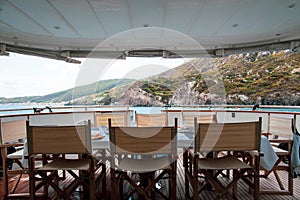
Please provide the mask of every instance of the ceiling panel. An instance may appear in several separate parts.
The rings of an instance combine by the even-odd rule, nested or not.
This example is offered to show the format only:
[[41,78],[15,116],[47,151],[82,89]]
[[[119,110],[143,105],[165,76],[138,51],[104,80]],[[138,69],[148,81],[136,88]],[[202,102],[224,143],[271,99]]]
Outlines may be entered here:
[[[120,33],[124,31],[132,29],[131,21],[127,3],[126,5],[124,0],[120,0],[102,1],[94,0],[90,0],[90,3],[94,10],[94,11],[102,25],[105,27],[105,31],[109,36]],[[119,22],[117,23],[111,23],[113,22]]]
[[163,0],[150,0],[152,1],[146,0],[128,0],[129,4],[129,9],[130,11],[133,28],[140,28],[146,26],[144,25],[151,27],[162,27],[163,23],[164,14],[164,5],[162,1]]
[[176,1],[170,0],[167,1],[167,6],[165,18],[164,23],[164,27],[167,28],[178,31],[185,34],[187,33],[196,17],[199,12],[200,5],[202,4],[200,1],[190,0],[183,1],[179,0]]
[[118,55],[133,50],[148,48],[179,50],[190,50],[196,48],[193,43],[200,44],[214,55],[225,55],[229,52],[239,52],[250,51],[249,47],[255,50],[271,48],[276,50],[293,46],[299,46],[300,36],[300,4],[299,0],[189,0],[62,0],[0,0],[0,41],[2,49],[9,51],[39,55],[42,50],[44,56],[57,58],[61,59],[61,55],[72,55],[83,56],[100,44],[99,49],[104,55]]
[[[42,27],[48,32],[50,36],[63,37],[77,38],[80,36],[79,35],[60,14],[61,13],[58,13],[56,9],[51,6],[47,1],[33,0],[22,1],[16,0],[11,0],[10,2],[16,7],[23,12],[37,23]],[[45,13],[49,13],[46,16]],[[36,33],[31,31],[30,33]],[[31,9],[34,7],[36,9]],[[52,16],[51,18],[48,16]]]
[[[263,13],[261,13],[261,18],[257,20],[257,23],[249,31],[252,33],[268,33],[270,37],[270,38],[275,36],[277,34],[284,34],[285,30],[280,29],[280,26],[295,17],[295,12],[291,9],[288,8],[288,3],[284,4],[276,4],[274,1],[274,5],[268,5],[265,9]],[[298,19],[298,26],[300,29],[300,22]],[[291,25],[295,27],[296,24]]]
[[12,27],[19,32],[31,33],[38,34],[44,34],[49,35],[50,33],[37,23],[34,19],[30,18],[27,14],[22,12],[23,11],[17,8],[12,4],[7,1],[3,0],[5,1],[0,1],[0,9],[1,7],[0,17],[1,21],[2,21]]
[[[250,32],[260,21],[266,11],[266,6],[268,9],[269,5],[270,4],[266,1],[256,2],[247,1],[244,1],[240,2],[239,7],[237,8],[223,25],[224,26],[220,26],[216,34],[216,36],[236,36],[235,40],[238,42],[243,42],[243,38],[250,37],[254,34],[249,34],[249,30]],[[260,32],[262,32],[261,29]],[[259,34],[258,31],[257,34]]]
[[0,20],[0,30],[4,30],[2,29],[8,30],[12,32],[16,32],[17,30],[9,25]]
[[239,4],[234,1],[226,3],[228,4],[222,3],[217,4],[213,1],[205,1],[205,2],[201,7],[197,17],[194,22],[191,26],[191,30],[188,32],[192,35],[199,36],[204,36],[215,35],[218,31],[220,27],[224,26],[224,25],[228,19],[229,20],[235,13],[239,8]]
[[100,38],[102,39],[107,37],[107,34],[105,32],[101,23],[98,19],[90,5],[87,1],[83,0],[62,1],[58,0],[54,0],[49,2],[58,10],[61,15],[65,20],[71,29],[75,30],[79,35],[80,38]]

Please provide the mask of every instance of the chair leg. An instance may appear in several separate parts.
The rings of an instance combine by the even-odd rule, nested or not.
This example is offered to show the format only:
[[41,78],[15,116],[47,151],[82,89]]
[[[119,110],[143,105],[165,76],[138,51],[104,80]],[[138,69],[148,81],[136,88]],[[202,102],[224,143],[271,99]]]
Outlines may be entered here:
[[194,175],[192,179],[193,196],[193,199],[196,200],[197,200],[199,195],[198,192],[198,186],[199,182],[198,180],[198,176],[197,172],[194,172]]
[[171,173],[172,184],[171,189],[172,187],[171,193],[172,191],[172,195],[171,195],[173,200],[177,199],[176,198],[176,183],[177,175],[176,177],[177,171],[177,161],[175,161],[171,164],[172,166],[172,175]]
[[290,195],[293,195],[293,167],[291,163],[292,162],[291,153],[288,157],[288,161],[289,165],[288,163],[289,168],[288,171],[289,169],[288,174],[288,190],[290,193]]
[[111,200],[115,200],[117,199],[116,196],[117,198],[116,189],[116,177],[115,170],[112,166],[110,170],[111,170]]
[[89,185],[90,183],[90,188],[89,192],[90,194],[90,198],[91,200],[95,200],[96,199],[95,192],[96,187],[95,184],[95,178],[92,174],[91,172],[90,175],[91,173],[90,177],[90,181]]
[[2,161],[2,165],[3,171],[2,169],[3,174],[3,178],[4,194],[3,193],[4,198],[6,198],[9,192],[8,189],[8,181],[7,170],[8,166],[6,157],[7,155],[7,148],[5,147],[1,148],[1,153]]
[[30,168],[29,173],[29,193],[30,198],[28,199],[33,200],[35,199],[35,173],[33,169],[34,169],[34,163],[32,162],[35,162],[31,159],[28,160],[29,170]]
[[189,174],[188,165],[188,152],[186,149],[183,154],[183,165],[185,173],[184,172],[185,176],[185,198],[189,198],[190,197],[189,192],[189,185],[188,172]]

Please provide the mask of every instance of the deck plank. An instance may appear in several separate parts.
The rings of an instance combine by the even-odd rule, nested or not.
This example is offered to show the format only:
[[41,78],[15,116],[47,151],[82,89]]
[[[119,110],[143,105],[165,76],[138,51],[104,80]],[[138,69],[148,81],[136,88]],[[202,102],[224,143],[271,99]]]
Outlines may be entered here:
[[[294,196],[286,195],[265,195],[267,194],[260,195],[260,200],[295,200],[300,199],[300,177],[294,179]],[[182,157],[181,155],[177,165],[178,166],[177,179],[177,200],[181,200],[185,199],[184,175],[184,171]],[[243,181],[239,181],[238,190],[238,195],[239,199],[247,200],[248,199],[253,199],[252,194],[248,194],[248,188]],[[276,183],[273,174],[266,180],[261,180],[261,188],[272,187],[278,187]],[[17,190],[17,192],[28,192],[28,176],[24,176],[21,180],[21,186]],[[215,194],[211,191],[204,191],[199,195],[199,199],[213,199]],[[106,196],[109,197],[110,189],[111,186],[110,183],[109,171],[110,173],[109,166],[106,171],[107,171],[107,184],[106,182],[107,187]],[[3,199],[3,181],[4,180],[0,179],[0,198]],[[280,173],[280,175],[285,185],[286,185],[287,181],[287,175]],[[10,189],[13,185],[14,181],[18,177],[14,177],[9,181]],[[71,181],[69,177],[62,183],[65,185],[70,181]],[[53,191],[51,190],[49,195],[53,195]],[[191,193],[191,186],[190,188],[190,195]],[[96,192],[100,191],[98,188]],[[75,200],[79,198],[74,197]],[[226,181],[226,178],[223,179]],[[99,188],[101,188],[100,184]]]

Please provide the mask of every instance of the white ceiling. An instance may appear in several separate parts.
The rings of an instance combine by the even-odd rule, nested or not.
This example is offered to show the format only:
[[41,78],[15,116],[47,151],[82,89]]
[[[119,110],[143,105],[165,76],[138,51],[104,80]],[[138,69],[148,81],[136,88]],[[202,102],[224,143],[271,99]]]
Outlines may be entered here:
[[174,53],[184,56],[200,56],[206,53],[213,56],[222,56],[234,53],[239,53],[260,50],[274,50],[288,48],[297,48],[300,43],[300,0],[294,0],[123,0],[0,0],[0,50],[3,55],[10,51],[64,60],[72,63],[72,57],[85,57],[93,50],[93,56],[102,57],[141,56],[159,56],[172,57]]

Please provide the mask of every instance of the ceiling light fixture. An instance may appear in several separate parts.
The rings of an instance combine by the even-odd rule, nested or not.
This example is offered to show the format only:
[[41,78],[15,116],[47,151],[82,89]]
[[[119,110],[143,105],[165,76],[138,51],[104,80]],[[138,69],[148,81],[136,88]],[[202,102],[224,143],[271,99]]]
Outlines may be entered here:
[[294,8],[296,4],[294,3],[290,4],[289,3],[288,8]]

